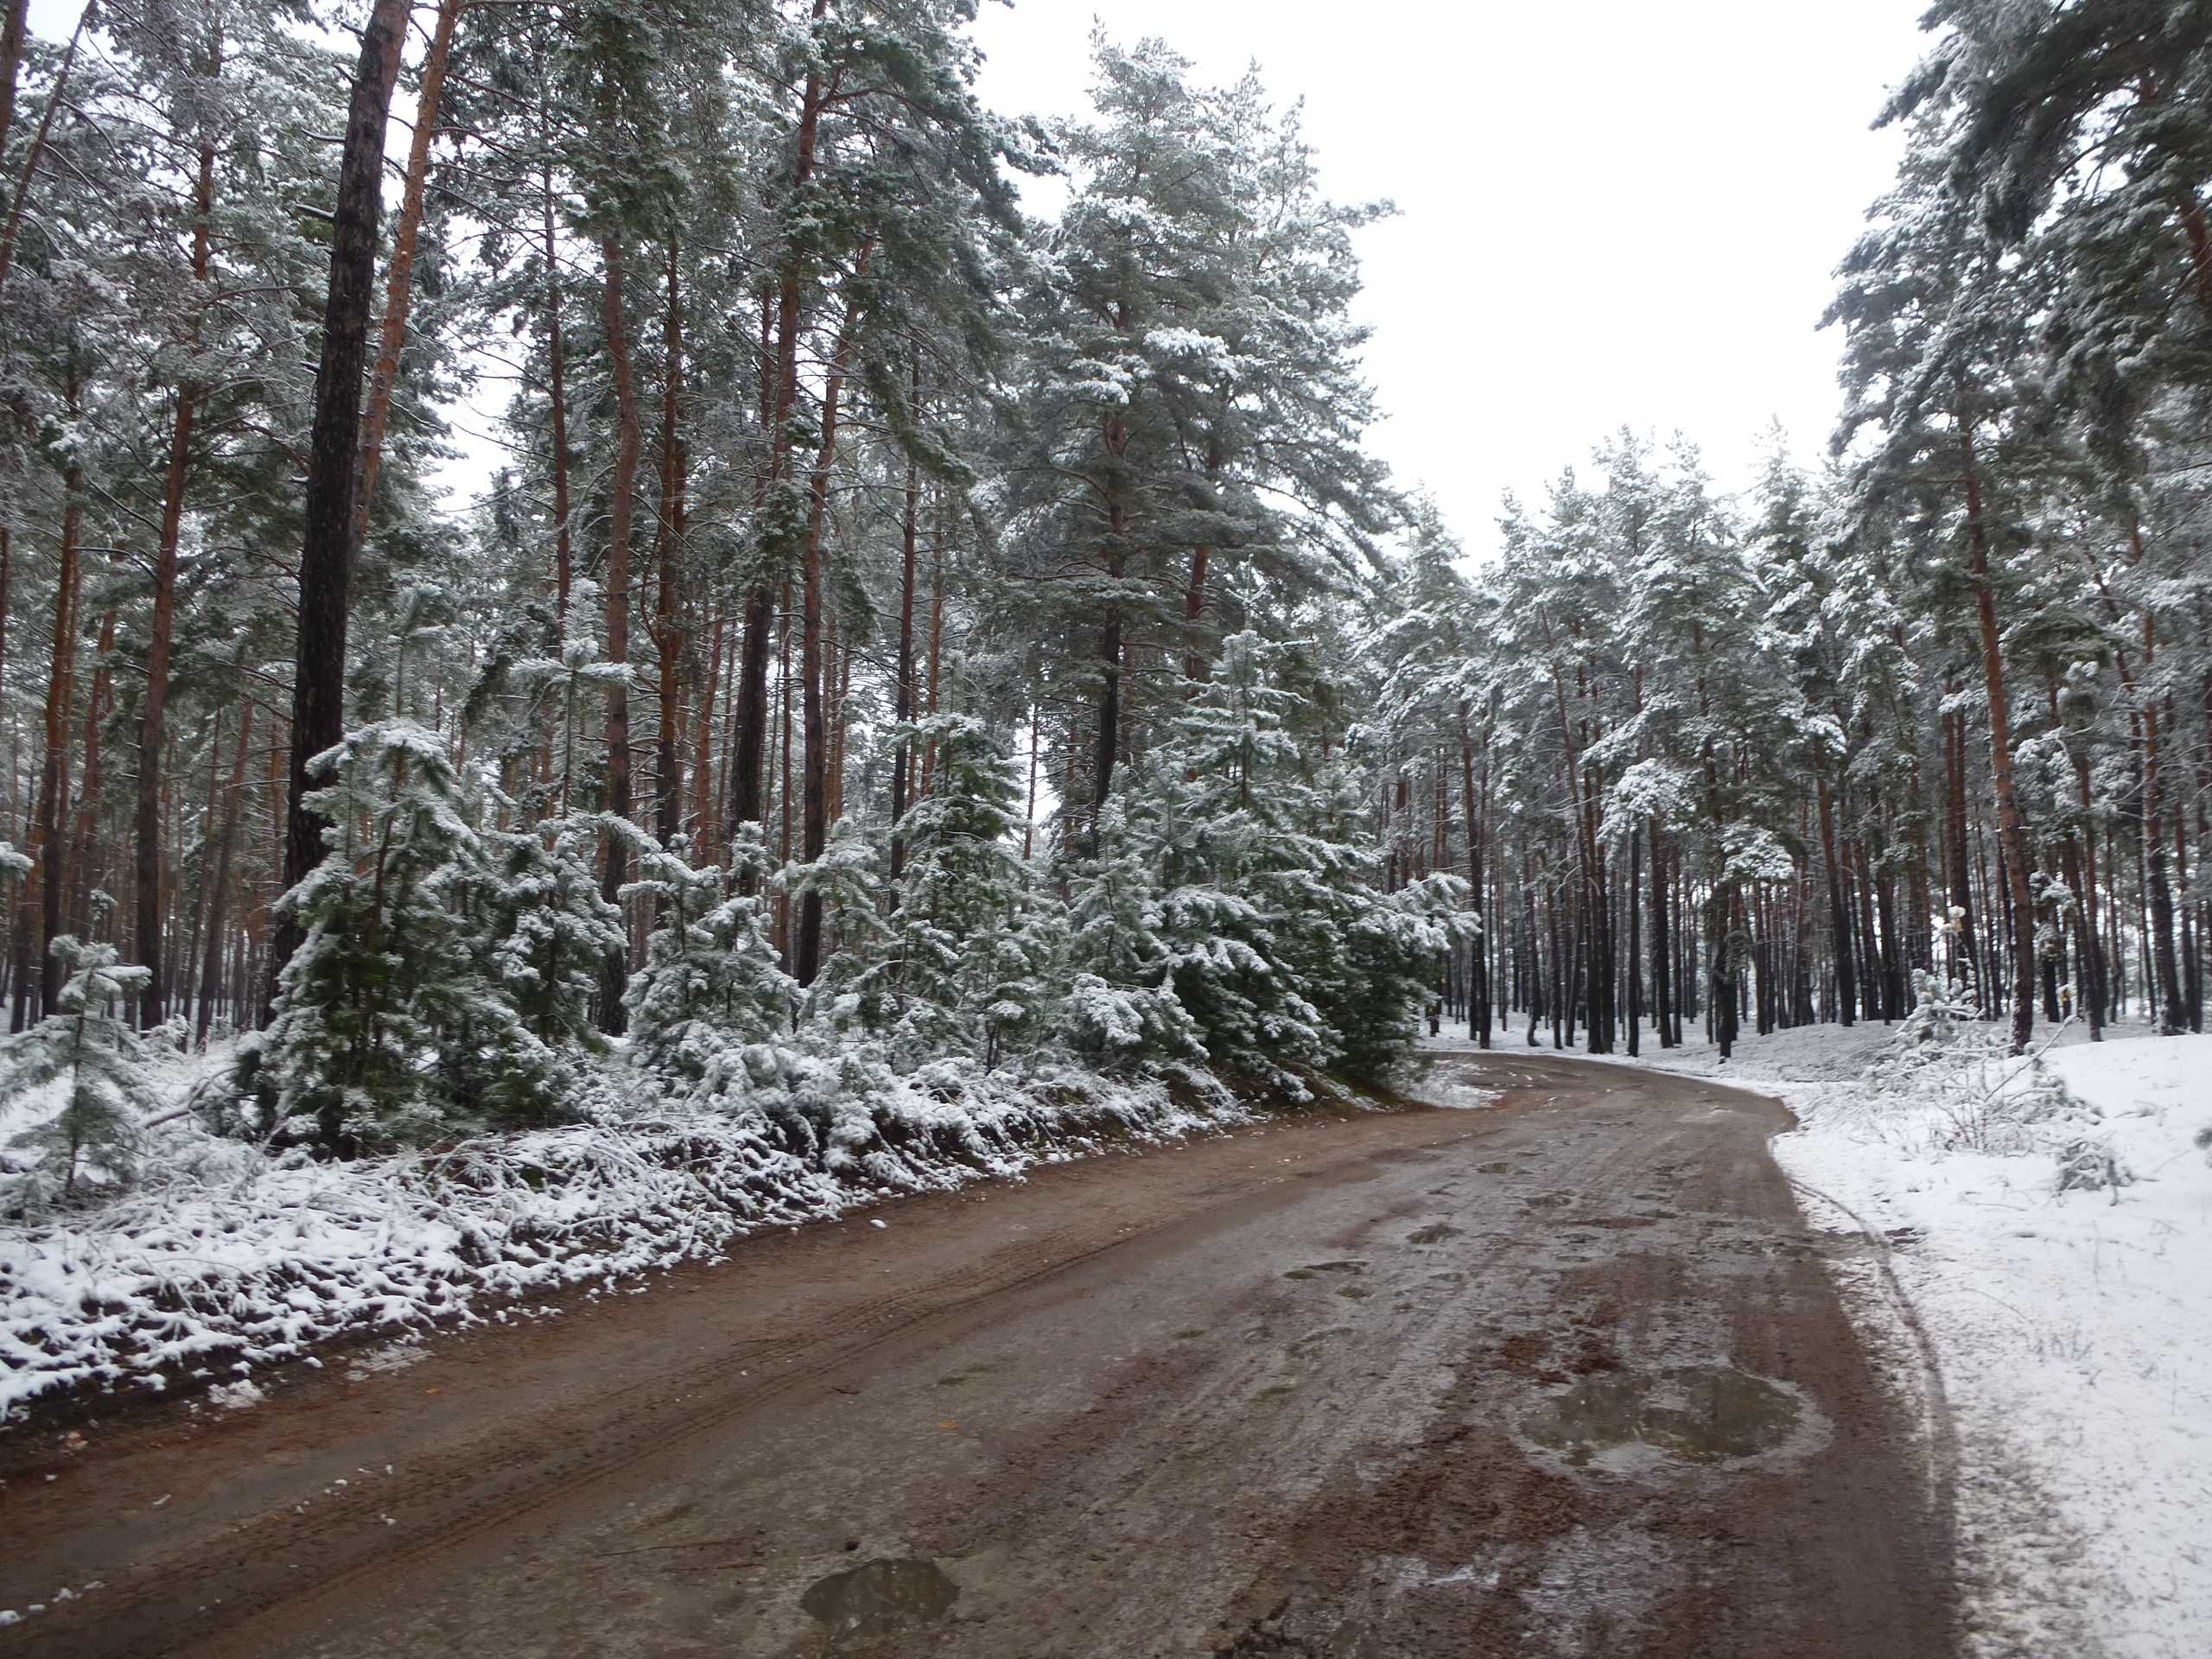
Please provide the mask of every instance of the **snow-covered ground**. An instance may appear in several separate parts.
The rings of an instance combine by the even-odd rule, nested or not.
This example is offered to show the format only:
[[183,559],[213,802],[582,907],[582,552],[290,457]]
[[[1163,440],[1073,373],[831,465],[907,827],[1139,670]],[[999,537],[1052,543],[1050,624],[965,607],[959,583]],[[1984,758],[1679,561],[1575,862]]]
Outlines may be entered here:
[[[2104,1655],[2107,1659],[2191,1659],[2212,1650],[2212,1167],[2196,1137],[2212,1128],[2212,1037],[2159,1038],[2125,1027],[2093,1046],[2078,1027],[2063,1032],[2037,1067],[1980,1049],[1986,1027],[1967,1028],[1958,1054],[1917,1066],[1903,1053],[1895,1027],[1811,1027],[1745,1039],[1726,1066],[1704,1042],[1663,1054],[1647,1039],[1640,1063],[1710,1076],[1780,1096],[1798,1114],[1802,1128],[1777,1139],[1774,1150],[1817,1225],[1868,1235],[1869,1248],[1834,1253],[1832,1267],[1849,1301],[1908,1386],[1924,1388],[1930,1359],[1957,1438],[1950,1449],[1972,1652],[1993,1659]],[[2122,1182],[2060,1188],[2062,1152],[2093,1182]]]
[[[231,1405],[258,1398],[249,1376],[274,1362],[305,1358],[335,1338],[416,1338],[435,1325],[543,1313],[546,1295],[571,1285],[615,1286],[687,1259],[714,1256],[746,1233],[821,1219],[899,1193],[941,1190],[1097,1150],[1109,1142],[1162,1140],[1245,1120],[1251,1115],[1212,1078],[1191,1073],[1173,1092],[1158,1079],[1113,1082],[1074,1068],[992,1071],[951,1062],[855,1087],[825,1069],[805,1113],[664,1108],[636,1077],[609,1075],[604,1096],[621,1102],[589,1123],[473,1140],[448,1149],[329,1163],[218,1137],[175,1106],[223,1060],[219,1054],[162,1063],[131,1187],[100,1206],[0,1223],[0,1429],[36,1400],[76,1390],[214,1392]],[[12,1137],[59,1107],[51,1088],[0,1104],[0,1180]]]

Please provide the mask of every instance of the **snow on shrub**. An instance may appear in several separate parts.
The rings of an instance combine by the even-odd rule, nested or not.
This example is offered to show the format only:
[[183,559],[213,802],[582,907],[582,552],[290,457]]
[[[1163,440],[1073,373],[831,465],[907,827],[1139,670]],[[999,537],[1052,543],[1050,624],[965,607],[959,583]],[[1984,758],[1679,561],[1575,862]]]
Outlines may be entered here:
[[[348,1161],[318,1161],[300,1147],[271,1158],[254,1145],[213,1135],[188,1116],[149,1133],[143,1183],[96,1211],[20,1217],[0,1228],[0,1423],[17,1418],[30,1402],[64,1391],[209,1385],[345,1337],[416,1333],[441,1322],[480,1322],[494,1304],[714,1256],[745,1233],[823,1217],[886,1193],[943,1190],[1124,1139],[1166,1139],[1244,1116],[1226,1092],[1203,1077],[1112,1082],[1072,1068],[1044,1067],[1022,1074],[948,1060],[901,1078],[880,1062],[856,1054],[798,1061],[791,1086],[718,1095],[727,1109],[615,1115],[613,1089],[602,1086],[586,1103],[596,1121],[556,1128],[471,1138],[442,1151],[405,1150]],[[624,1065],[620,1082],[633,1091],[638,1073]]]

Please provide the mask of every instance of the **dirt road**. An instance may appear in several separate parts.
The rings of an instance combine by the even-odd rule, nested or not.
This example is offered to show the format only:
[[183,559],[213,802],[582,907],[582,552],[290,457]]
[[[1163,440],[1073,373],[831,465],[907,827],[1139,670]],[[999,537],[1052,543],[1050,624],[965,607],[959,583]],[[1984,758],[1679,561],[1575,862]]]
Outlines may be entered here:
[[1955,1652],[1946,1517],[1910,1414],[1885,1395],[1822,1273],[1820,1253],[1764,1144],[1787,1120],[1777,1105],[1696,1082],[1511,1052],[1438,1061],[1428,1093],[1503,1090],[1491,1107],[1303,1119],[1181,1147],[1055,1166],[1033,1177],[747,1243],[729,1260],[537,1322],[437,1341],[416,1364],[360,1353],[286,1381],[258,1408],[90,1427],[82,1447],[2,1452],[0,1607],[48,1609],[0,1633],[0,1655],[299,1656],[1590,1656],[1617,1659],[1944,1659]]

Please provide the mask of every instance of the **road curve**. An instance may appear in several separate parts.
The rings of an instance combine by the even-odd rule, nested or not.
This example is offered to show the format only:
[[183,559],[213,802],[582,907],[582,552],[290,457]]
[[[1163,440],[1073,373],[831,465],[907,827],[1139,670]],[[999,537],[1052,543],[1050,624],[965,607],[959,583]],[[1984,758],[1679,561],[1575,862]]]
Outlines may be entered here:
[[340,1355],[321,1373],[294,1371],[257,1410],[167,1414],[0,1450],[0,1607],[48,1609],[0,1634],[0,1649],[67,1659],[459,1655],[486,1659],[944,1654],[988,1659],[1154,1656],[1635,1656],[1656,1659],[1949,1659],[1956,1651],[1948,1521],[1910,1408],[1887,1396],[1822,1271],[1821,1253],[1765,1147],[1788,1117],[1773,1103],[1694,1081],[1510,1051],[1435,1060],[1429,1095],[1499,1090],[1490,1107],[1304,1117],[1174,1148],[1095,1159],[849,1220],[747,1242],[723,1264],[682,1268],[644,1294],[576,1303],[563,1318],[442,1338],[407,1367],[378,1370]]

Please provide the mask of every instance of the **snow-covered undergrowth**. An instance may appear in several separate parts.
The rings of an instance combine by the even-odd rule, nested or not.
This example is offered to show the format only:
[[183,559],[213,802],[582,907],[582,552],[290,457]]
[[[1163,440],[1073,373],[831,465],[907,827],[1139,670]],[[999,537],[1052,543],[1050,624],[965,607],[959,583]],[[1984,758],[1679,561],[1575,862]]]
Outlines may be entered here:
[[1817,1225],[1872,1236],[1871,1248],[1835,1253],[1832,1270],[1868,1330],[1912,1365],[1919,1338],[1901,1322],[1907,1310],[1930,1349],[1957,1433],[1956,1510],[1971,1652],[1991,1658],[2072,1651],[2120,1659],[2181,1659],[2202,1653],[2212,1619],[2212,1166],[2197,1138],[2212,1128],[2212,1037],[2160,1038],[2123,1026],[2094,1046],[2078,1026],[2063,1030],[2035,1065],[2003,1055],[2000,1033],[1976,1021],[1942,1033],[1921,1027],[1810,1027],[1744,1039],[1726,1066],[1707,1043],[1662,1053],[1648,1039],[1642,1063],[1714,1077],[1780,1096],[1802,1121],[1773,1147]]
[[[0,1224],[0,1423],[20,1420],[32,1402],[67,1391],[200,1389],[227,1382],[338,1338],[418,1332],[441,1323],[512,1317],[519,1299],[712,1256],[744,1233],[819,1218],[888,1195],[938,1190],[1097,1149],[1111,1141],[1162,1139],[1243,1120],[1249,1112],[1204,1074],[1121,1083],[1066,1066],[992,1071],[950,1062],[854,1090],[825,1076],[815,1096],[830,1103],[817,1120],[779,1119],[760,1110],[661,1109],[627,1072],[591,1122],[351,1161],[315,1161],[302,1151],[271,1158],[254,1146],[210,1134],[188,1113],[143,1135],[137,1183],[101,1206]],[[207,1065],[172,1060],[160,1076],[162,1096],[179,1100]],[[53,1103],[33,1096],[10,1103],[0,1142]]]

